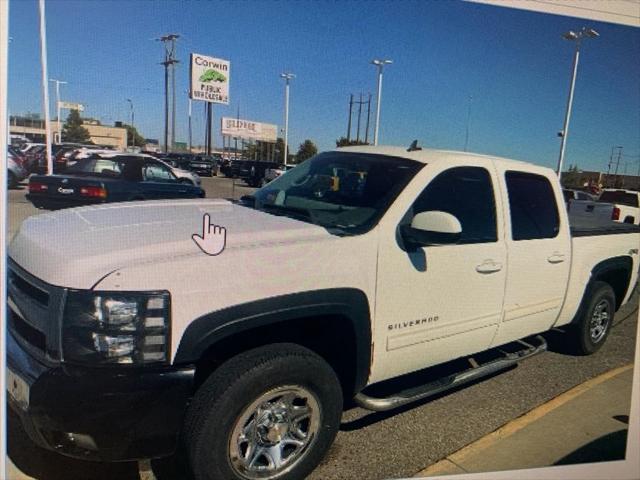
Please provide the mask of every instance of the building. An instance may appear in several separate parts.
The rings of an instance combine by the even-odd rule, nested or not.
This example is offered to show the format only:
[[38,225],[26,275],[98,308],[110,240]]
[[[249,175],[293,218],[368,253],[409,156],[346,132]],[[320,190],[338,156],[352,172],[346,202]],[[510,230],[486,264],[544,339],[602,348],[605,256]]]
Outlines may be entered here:
[[[101,125],[99,121],[92,119],[87,119],[86,123],[83,119],[83,126],[89,133],[90,139],[94,144],[114,147],[120,150],[126,149],[127,145],[127,132],[125,128]],[[10,134],[22,135],[34,142],[44,143],[45,139],[45,131],[44,120],[36,115],[28,115],[26,116],[10,116],[9,127]],[[63,122],[58,123],[56,120],[51,120],[51,132],[54,139],[60,128],[62,128]]]
[[617,174],[608,174],[596,171],[586,171],[578,170],[576,171],[566,171],[562,173],[561,179],[563,187],[568,188],[583,188],[591,183],[602,186],[604,188],[620,188],[636,190],[640,190],[640,176],[636,175]]

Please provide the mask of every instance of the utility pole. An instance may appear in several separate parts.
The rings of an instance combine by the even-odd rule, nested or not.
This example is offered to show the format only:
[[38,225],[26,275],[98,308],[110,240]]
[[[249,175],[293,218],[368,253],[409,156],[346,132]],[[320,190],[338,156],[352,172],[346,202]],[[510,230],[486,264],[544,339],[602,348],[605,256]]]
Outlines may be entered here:
[[132,143],[131,147],[135,147],[135,137],[134,116],[134,108],[133,103],[131,99],[127,99],[127,101],[130,105],[131,113],[131,121]]
[[169,132],[169,72],[171,72],[172,82],[173,105],[172,112],[172,136],[171,147],[175,142],[175,64],[180,62],[175,57],[176,40],[181,36],[177,34],[169,34],[156,39],[164,43],[165,51],[165,60],[161,63],[165,68],[164,76],[165,92],[165,127],[164,132],[165,152],[169,152],[168,130]]
[[363,103],[362,98],[362,94],[361,92],[359,96],[358,106],[358,110],[357,131],[357,139],[356,139],[359,144],[360,141],[360,124],[361,120],[362,104]]
[[50,82],[55,82],[56,86],[56,97],[57,119],[57,133],[54,137],[55,143],[61,143],[61,125],[60,118],[61,114],[60,101],[60,93],[59,86],[62,84],[66,84],[68,82],[55,79],[49,79]]
[[350,142],[352,116],[353,100],[353,94],[350,94],[349,109],[348,125],[347,138],[348,142]]
[[471,108],[472,97],[473,96],[469,95],[468,100],[468,112],[466,126],[465,142],[464,151],[466,152],[468,147],[469,131],[470,122]]
[[618,175],[618,171],[621,157],[622,157],[622,153],[623,147],[619,146],[621,147],[617,147],[618,151],[618,155],[616,161],[616,165],[614,174],[615,176],[615,185],[617,188],[619,179]]

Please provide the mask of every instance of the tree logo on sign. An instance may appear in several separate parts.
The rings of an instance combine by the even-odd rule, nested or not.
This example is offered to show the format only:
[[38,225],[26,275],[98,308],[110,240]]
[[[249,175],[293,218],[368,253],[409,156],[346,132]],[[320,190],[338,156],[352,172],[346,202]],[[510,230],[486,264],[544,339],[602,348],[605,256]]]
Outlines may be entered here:
[[227,79],[225,75],[213,69],[208,69],[200,76],[199,81],[204,83],[213,82],[211,81],[220,82],[225,82]]

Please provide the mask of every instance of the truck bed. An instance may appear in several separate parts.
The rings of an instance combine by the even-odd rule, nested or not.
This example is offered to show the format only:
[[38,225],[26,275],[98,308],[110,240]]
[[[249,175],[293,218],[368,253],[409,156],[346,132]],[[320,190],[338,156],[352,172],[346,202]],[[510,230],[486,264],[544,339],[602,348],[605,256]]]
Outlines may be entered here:
[[632,224],[623,223],[606,220],[599,220],[592,218],[583,218],[585,217],[573,218],[569,217],[571,237],[599,236],[602,235],[610,235],[634,233],[640,233],[640,226]]

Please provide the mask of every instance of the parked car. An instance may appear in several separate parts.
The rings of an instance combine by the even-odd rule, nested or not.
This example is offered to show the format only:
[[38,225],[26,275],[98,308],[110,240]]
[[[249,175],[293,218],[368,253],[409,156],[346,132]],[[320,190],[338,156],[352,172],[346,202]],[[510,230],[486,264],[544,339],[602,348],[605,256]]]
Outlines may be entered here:
[[262,182],[262,186],[263,186],[282,175],[287,171],[295,167],[295,165],[280,165],[275,168],[266,168],[264,176]]
[[260,160],[232,160],[230,167],[230,176],[233,178],[238,178],[244,180],[250,187],[258,187],[262,185],[262,181],[265,175],[266,170],[275,166],[276,164],[272,162]]
[[27,178],[29,173],[27,167],[26,157],[20,154],[18,150],[11,146],[8,146],[7,151],[7,174],[8,188],[13,188],[17,187],[18,183]]
[[[629,300],[638,277],[639,227],[617,223],[570,225],[556,173],[548,168],[482,155],[410,148],[356,146],[318,154],[239,203],[221,200],[169,201],[89,207],[28,218],[8,248],[8,324],[7,343],[9,403],[36,444],[82,460],[118,461],[170,455],[181,445],[196,478],[219,480],[269,478],[304,479],[324,457],[340,426],[344,399],[370,411],[386,411],[489,376],[547,349],[541,332],[562,327],[567,348],[578,354],[592,354],[603,346],[611,330],[615,312]],[[406,390],[373,393],[369,386],[460,358],[460,369]]]
[[189,170],[197,173],[198,175],[210,177],[217,176],[218,170],[218,166],[214,158],[209,156],[201,155],[194,155],[192,159],[189,161],[188,166]]
[[603,202],[597,202],[597,197],[589,193],[579,190],[567,189],[563,189],[563,195],[565,199],[567,210],[571,219],[582,219],[580,218],[592,219],[595,221],[609,221],[614,219],[614,204]]
[[614,189],[604,189],[598,200],[600,202],[607,202],[613,204],[614,208],[613,219],[620,222],[640,225],[640,192],[632,190]]
[[181,181],[166,164],[147,156],[122,154],[109,156],[95,155],[89,158],[79,160],[62,174],[50,175],[35,175],[29,178],[29,192],[26,196],[37,208],[54,209],[101,203],[125,201],[173,198],[204,198],[205,192],[199,187]]

